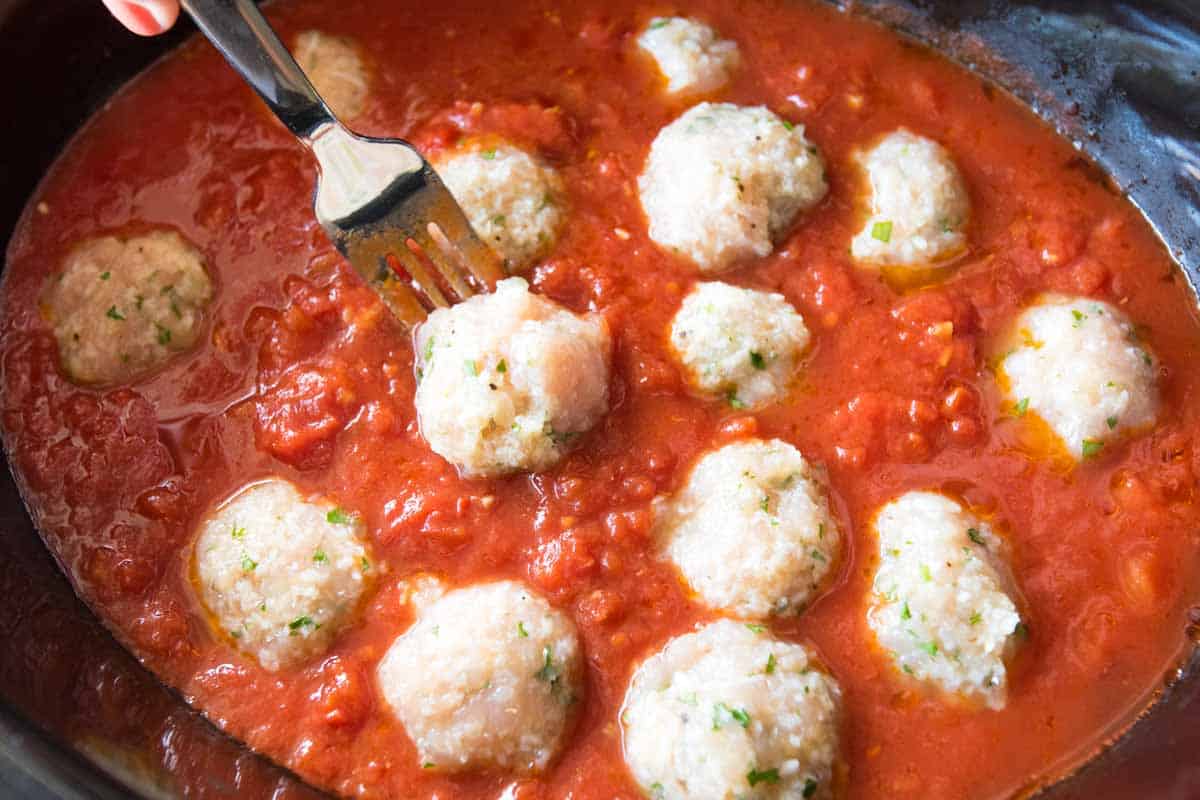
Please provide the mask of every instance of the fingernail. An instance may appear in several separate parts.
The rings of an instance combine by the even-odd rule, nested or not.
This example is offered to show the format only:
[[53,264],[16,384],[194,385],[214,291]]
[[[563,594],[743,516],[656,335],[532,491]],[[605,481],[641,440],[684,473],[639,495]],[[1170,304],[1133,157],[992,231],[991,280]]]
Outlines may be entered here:
[[168,5],[158,0],[127,0],[127,5],[141,10],[149,14],[159,28],[164,29],[171,27],[174,23],[176,14]]

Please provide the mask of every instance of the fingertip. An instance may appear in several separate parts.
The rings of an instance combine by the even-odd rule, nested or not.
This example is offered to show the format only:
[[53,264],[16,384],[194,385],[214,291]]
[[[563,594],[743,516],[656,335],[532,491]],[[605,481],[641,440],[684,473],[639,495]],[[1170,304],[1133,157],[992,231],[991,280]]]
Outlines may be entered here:
[[169,29],[176,21],[179,11],[178,3],[173,0],[103,0],[105,5],[121,24],[138,35],[151,36],[159,34]]

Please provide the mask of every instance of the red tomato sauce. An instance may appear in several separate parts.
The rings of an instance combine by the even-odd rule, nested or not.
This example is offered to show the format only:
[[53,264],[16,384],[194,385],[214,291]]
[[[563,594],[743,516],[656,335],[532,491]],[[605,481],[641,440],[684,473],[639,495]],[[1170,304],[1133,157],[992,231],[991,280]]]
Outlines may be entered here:
[[[312,27],[356,40],[371,66],[371,101],[355,127],[365,134],[407,137],[432,153],[466,135],[497,134],[537,151],[563,174],[570,211],[560,242],[528,276],[535,290],[573,310],[603,313],[615,337],[611,414],[555,469],[498,480],[464,480],[422,442],[415,420],[412,346],[321,233],[310,208],[313,163],[206,44],[194,41],[125,88],[72,143],[36,195],[10,249],[3,296],[3,428],[12,463],[37,523],[78,590],[148,667],[226,730],[313,783],[345,795],[492,798],[514,781],[518,799],[640,797],[623,763],[617,713],[633,667],[671,637],[711,618],[650,546],[651,499],[678,487],[695,458],[718,444],[750,435],[782,438],[827,468],[847,551],[835,582],[802,616],[771,621],[773,634],[812,645],[844,689],[842,748],[850,797],[988,798],[1016,792],[1076,763],[1142,705],[1178,656],[1197,582],[1200,374],[1194,369],[1200,330],[1187,283],[1137,212],[1027,110],[970,74],[880,28],[820,5],[689,0],[685,8],[631,0],[558,8],[537,0],[402,7],[376,0],[298,1],[272,10],[284,38]],[[827,158],[830,193],[771,254],[721,278],[783,293],[814,331],[801,388],[786,402],[752,415],[690,394],[667,349],[666,325],[697,276],[694,267],[650,242],[635,185],[652,137],[685,107],[668,101],[632,39],[651,16],[684,10],[740,43],[743,64],[720,100],[767,106],[805,129]],[[458,586],[503,576],[527,582],[575,620],[587,658],[586,693],[561,756],[538,778],[422,771],[413,744],[379,698],[372,672],[388,645],[411,621],[396,582],[430,571]],[[864,620],[875,549],[869,520],[880,504],[911,488],[945,489],[994,516],[1008,534],[1028,637],[1013,663],[1007,708],[987,712],[928,695],[903,681],[874,642]],[[380,573],[356,620],[324,656],[293,670],[270,674],[213,633],[189,583],[190,542],[199,519],[244,483],[276,474],[363,516]],[[1026,428],[1005,411],[988,364],[990,339],[1036,294],[1050,289],[1111,300],[1138,322],[1161,363],[1159,424],[1070,471],[1032,453]],[[108,232],[133,233],[160,226],[176,229],[203,251],[218,292],[202,345],[149,378],[120,389],[81,389],[62,377],[52,336],[37,312],[40,291],[74,242]],[[848,242],[863,220],[854,151],[900,125],[943,142],[954,155],[972,196],[971,254],[941,284],[899,292],[849,260]]]

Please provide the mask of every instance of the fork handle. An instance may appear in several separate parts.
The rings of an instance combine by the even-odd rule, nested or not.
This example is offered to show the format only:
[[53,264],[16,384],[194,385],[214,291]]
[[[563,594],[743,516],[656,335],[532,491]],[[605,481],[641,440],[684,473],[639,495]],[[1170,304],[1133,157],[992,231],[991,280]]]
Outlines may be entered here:
[[182,0],[182,5],[205,35],[253,88],[285,126],[304,141],[309,142],[317,129],[336,120],[283,43],[251,0]]

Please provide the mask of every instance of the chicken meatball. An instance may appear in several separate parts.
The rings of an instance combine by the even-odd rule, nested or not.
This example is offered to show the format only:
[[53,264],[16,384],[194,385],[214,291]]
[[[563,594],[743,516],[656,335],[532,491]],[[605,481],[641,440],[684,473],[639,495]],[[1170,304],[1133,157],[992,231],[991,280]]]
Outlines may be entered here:
[[192,347],[200,337],[206,310],[214,291],[200,253],[175,232],[159,231],[129,238],[107,236],[82,242],[69,253],[61,271],[50,280],[42,299],[42,312],[54,332],[63,369],[72,380],[84,384],[129,383],[159,368],[174,355]]
[[423,608],[416,622],[390,646],[379,666],[377,676],[381,694],[414,741],[422,765],[427,769],[454,771],[491,767],[531,773],[544,769],[558,751],[573,710],[582,693],[583,660],[572,621],[519,583],[506,581],[453,590]]
[[763,618],[770,614],[799,613],[818,590],[840,553],[840,532],[830,513],[822,480],[797,449],[780,440],[752,440],[729,444],[700,458],[679,493],[656,502],[655,534],[661,548],[705,604],[749,618]]
[[840,690],[835,680],[821,671],[803,645],[776,640],[757,627],[726,619],[674,639],[638,667],[626,693],[621,715],[625,759],[636,781],[649,796],[666,800],[710,800],[714,798],[790,799],[833,798],[832,778],[839,747]]
[[666,91],[671,94],[690,95],[710,93],[722,88],[730,80],[740,61],[740,55],[736,42],[719,39],[715,30],[701,22],[683,17],[653,18],[638,39],[638,46],[653,58],[667,82]]
[[510,273],[526,269],[552,247],[564,219],[564,193],[562,181],[554,170],[533,155],[511,145],[484,146],[477,143],[452,152],[436,161],[435,169],[464,211],[477,234],[493,248]]
[[1068,452],[1077,460],[1099,454],[1107,443],[1123,435],[1153,425],[1158,403],[1155,360],[1143,343],[1139,342],[1133,324],[1121,311],[1106,302],[1047,294],[1016,318],[1007,352],[1000,364],[1000,381],[1016,415],[1037,414],[1059,438]]
[[305,500],[291,483],[281,479],[271,479],[248,486],[217,508],[201,525],[194,549],[195,576],[201,600],[222,633],[231,638],[236,647],[267,669],[275,670],[307,660],[326,649],[342,625],[351,617],[374,569],[363,539],[364,527],[356,516],[330,504]]
[[776,400],[784,395],[797,374],[800,356],[808,345],[809,333],[802,318],[781,295],[737,287],[719,282],[699,283],[687,296],[673,319],[670,334],[671,345],[695,387],[708,394],[723,396],[735,408],[756,407]]
[[469,476],[496,476],[520,470],[542,471],[557,462],[581,435],[594,426],[607,411],[610,356],[610,339],[606,323],[600,316],[579,316],[529,292],[527,283],[519,277],[501,281],[494,292],[435,312],[417,330],[415,341],[419,383],[415,400],[421,430],[430,447]]
[[816,204],[827,192],[823,161],[816,148],[805,138],[802,126],[790,124],[763,107],[701,103],[661,130],[653,143],[639,184],[641,202],[649,221],[649,234],[656,243],[692,259],[703,272],[721,271],[740,259],[767,256],[799,212]]
[[970,211],[970,199],[964,182],[948,151],[938,143],[905,130],[899,130],[887,136],[860,158],[870,184],[870,212],[864,228],[852,239],[851,254],[858,261],[881,266],[928,267],[943,263],[963,252],[968,244],[965,231]]
[[866,619],[897,669],[940,690],[982,702],[992,708],[1003,708],[1006,698],[1006,660],[1014,651],[1020,618],[1015,604],[1006,562],[1006,544],[988,524],[943,495],[929,492],[909,492],[882,507],[874,522],[880,555]]
[[367,69],[356,45],[350,40],[319,31],[312,30],[303,32],[296,37],[294,50],[296,60],[332,112],[342,120],[349,120],[361,114],[366,108],[368,93]]

